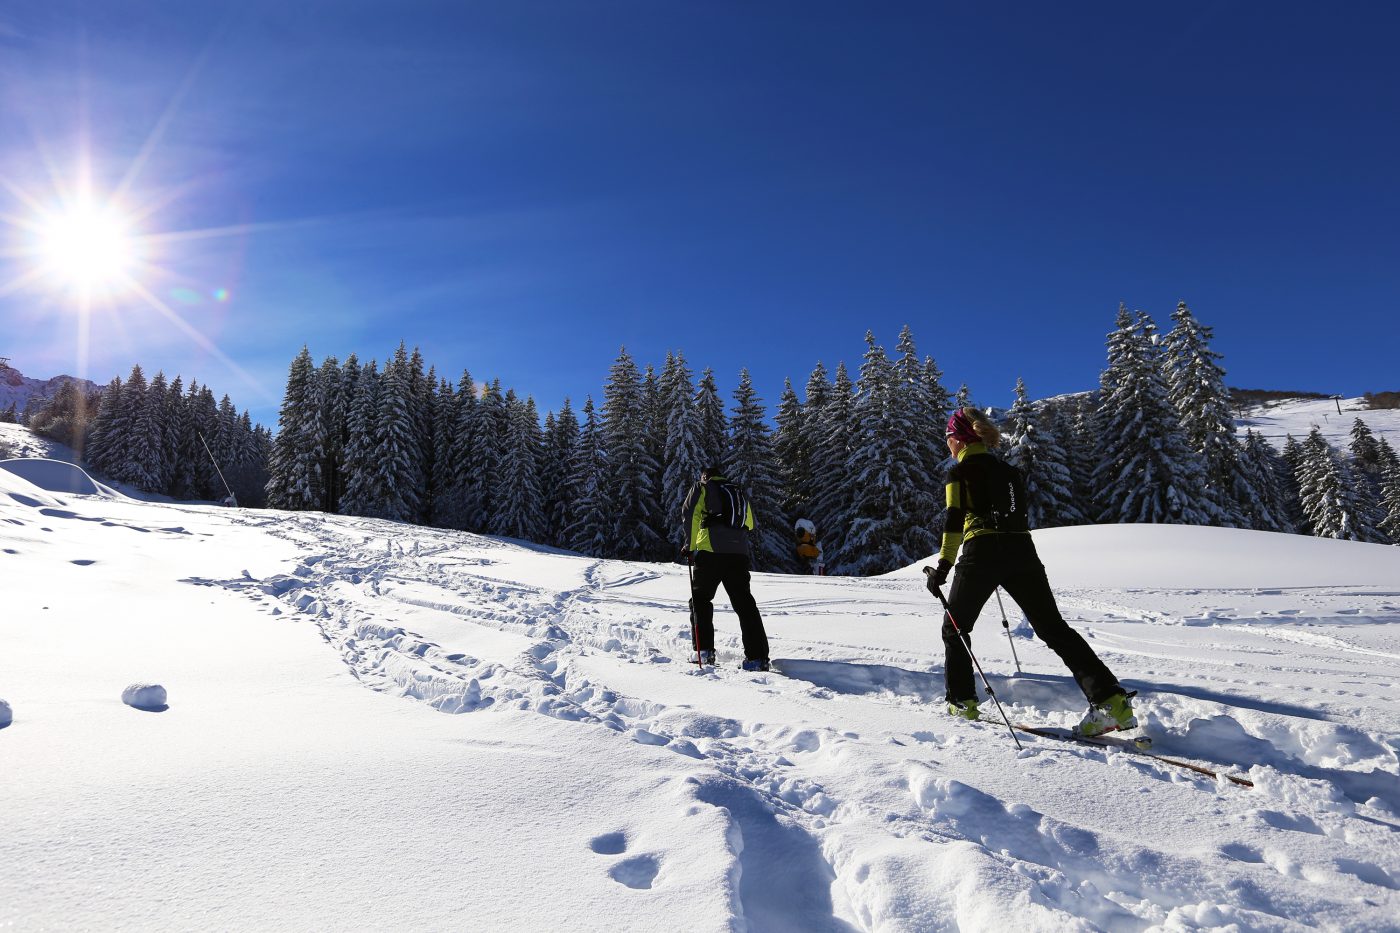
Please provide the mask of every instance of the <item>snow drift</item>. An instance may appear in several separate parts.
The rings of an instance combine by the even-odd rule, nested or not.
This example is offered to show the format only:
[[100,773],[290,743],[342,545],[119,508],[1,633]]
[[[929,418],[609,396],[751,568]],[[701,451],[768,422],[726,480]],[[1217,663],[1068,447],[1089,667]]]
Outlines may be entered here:
[[120,493],[94,480],[80,467],[72,463],[56,460],[36,458],[22,458],[20,459],[0,460],[0,470],[18,477],[39,489],[51,492],[99,496],[114,498],[122,497]]

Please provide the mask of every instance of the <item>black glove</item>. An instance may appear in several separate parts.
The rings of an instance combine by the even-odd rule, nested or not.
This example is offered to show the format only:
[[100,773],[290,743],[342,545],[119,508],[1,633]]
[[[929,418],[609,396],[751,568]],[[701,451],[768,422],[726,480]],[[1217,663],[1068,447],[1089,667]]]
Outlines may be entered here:
[[927,580],[927,587],[932,594],[944,585],[954,565],[945,559],[940,559],[936,568],[923,567]]

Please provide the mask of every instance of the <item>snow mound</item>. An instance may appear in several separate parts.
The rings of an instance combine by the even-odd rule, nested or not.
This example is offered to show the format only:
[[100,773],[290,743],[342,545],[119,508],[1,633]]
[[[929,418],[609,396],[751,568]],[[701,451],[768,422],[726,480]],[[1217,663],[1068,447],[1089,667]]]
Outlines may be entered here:
[[167,691],[163,686],[156,684],[143,684],[138,683],[129,685],[122,693],[122,702],[137,709],[148,710],[161,710],[167,706]]
[[11,501],[30,508],[54,508],[66,506],[65,502],[47,493],[32,483],[4,469],[4,465],[15,461],[0,461],[0,506],[6,505]]
[[6,701],[0,699],[0,728],[4,728],[10,725],[13,720],[13,715],[11,705]]
[[39,489],[51,492],[101,496],[109,498],[120,498],[121,494],[110,488],[93,480],[83,469],[71,463],[55,460],[32,458],[24,458],[0,461],[0,469],[18,476]]

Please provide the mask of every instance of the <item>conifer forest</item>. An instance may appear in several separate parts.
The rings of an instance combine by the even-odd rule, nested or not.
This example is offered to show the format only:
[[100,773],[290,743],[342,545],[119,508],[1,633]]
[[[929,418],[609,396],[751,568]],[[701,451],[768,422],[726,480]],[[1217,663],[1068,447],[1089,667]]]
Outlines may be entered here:
[[[89,465],[118,481],[179,498],[223,498],[225,480],[241,504],[365,516],[512,537],[598,557],[674,561],[686,542],[680,506],[703,466],[717,465],[748,491],[758,523],[753,540],[755,570],[797,572],[790,528],[799,517],[816,522],[829,574],[871,575],[906,566],[937,551],[943,509],[944,425],[953,407],[977,404],[966,384],[951,393],[934,358],[920,355],[907,325],[890,351],[869,331],[857,370],[817,363],[800,390],[788,378],[771,414],[746,368],[725,399],[710,368],[697,372],[679,348],[659,365],[641,364],[622,348],[599,393],[564,401],[542,417],[535,399],[464,371],[452,381],[403,344],[383,361],[329,357],[316,364],[307,346],[292,361],[275,436],[202,387],[145,377],[139,365],[92,398],[67,388],[29,419],[35,430],[76,446]],[[1034,401],[1018,379],[1011,408],[991,411],[1004,432],[999,454],[1026,474],[1033,527],[1113,523],[1161,523],[1223,526],[1400,545],[1400,459],[1357,418],[1347,448],[1335,450],[1317,429],[1276,449],[1252,430],[1238,436],[1220,354],[1211,349],[1212,333],[1182,302],[1164,334],[1147,313],[1118,309],[1097,391]]]

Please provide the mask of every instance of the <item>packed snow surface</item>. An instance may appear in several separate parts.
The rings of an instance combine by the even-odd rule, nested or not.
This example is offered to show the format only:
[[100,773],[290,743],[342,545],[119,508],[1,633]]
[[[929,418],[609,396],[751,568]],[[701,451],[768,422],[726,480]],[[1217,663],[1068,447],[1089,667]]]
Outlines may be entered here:
[[[1247,789],[1131,753],[1024,736],[1020,754],[1001,725],[951,721],[942,711],[941,649],[933,603],[915,566],[878,579],[754,576],[778,671],[741,674],[737,624],[722,599],[716,610],[721,667],[704,673],[689,665],[685,567],[596,560],[490,538],[346,517],[214,508],[52,492],[0,470],[0,690],[21,714],[0,736],[0,927],[19,929],[376,929],[789,931],[1066,930],[1398,930],[1400,921],[1400,549],[1242,531],[1151,526],[1058,529],[1035,534],[1066,615],[1138,697],[1137,708],[1160,753],[1254,781]],[[1023,673],[1018,676],[994,600],[980,619],[973,644],[1012,720],[1062,727],[1076,721],[1084,705],[1067,673],[1006,603]],[[177,704],[144,716],[118,701],[123,687],[139,677],[168,687]]]

